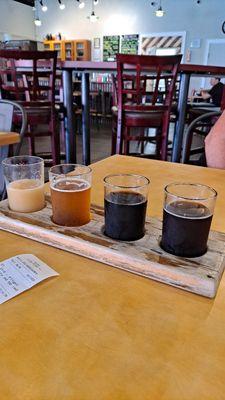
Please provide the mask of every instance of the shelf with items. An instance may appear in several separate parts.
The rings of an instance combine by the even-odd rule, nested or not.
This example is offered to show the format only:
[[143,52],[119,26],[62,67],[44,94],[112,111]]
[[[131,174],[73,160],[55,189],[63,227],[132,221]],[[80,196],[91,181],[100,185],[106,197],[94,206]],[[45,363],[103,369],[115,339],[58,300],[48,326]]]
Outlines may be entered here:
[[90,61],[91,59],[91,41],[87,40],[45,40],[44,43],[44,49],[47,50],[56,50],[58,59],[62,60],[63,61],[67,60],[68,61]]
[[91,59],[91,41],[87,40],[83,40],[79,39],[81,40],[74,40],[74,60],[79,61],[90,61]]
[[74,42],[70,40],[65,40],[64,43],[64,60],[65,60],[69,61],[74,60]]
[[64,45],[63,41],[57,40],[45,40],[44,43],[44,50],[48,50],[53,51],[53,50],[57,51],[57,58],[61,60],[64,60]]
[[46,41],[48,40],[44,41],[43,45],[44,43],[44,50],[53,50],[52,45],[52,41]]
[[57,51],[57,58],[62,60],[64,59],[63,54],[64,53],[63,49],[64,51],[63,46],[63,42],[61,41],[53,41],[52,47],[52,51],[53,50]]

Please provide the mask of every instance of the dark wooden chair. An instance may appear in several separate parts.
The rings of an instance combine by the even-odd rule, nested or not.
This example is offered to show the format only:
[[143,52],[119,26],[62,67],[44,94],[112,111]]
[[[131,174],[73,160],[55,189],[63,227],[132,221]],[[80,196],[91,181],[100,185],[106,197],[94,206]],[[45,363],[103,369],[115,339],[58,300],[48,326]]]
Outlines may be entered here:
[[196,114],[196,118],[191,121],[186,131],[183,146],[181,163],[192,163],[191,156],[196,155],[200,155],[204,153],[204,143],[197,146],[198,147],[193,147],[193,137],[198,136],[200,140],[204,140],[207,135],[212,127],[225,109],[225,86],[224,86],[222,99],[220,108],[205,108],[200,115]]
[[[57,53],[52,51],[26,51],[0,50],[0,80],[1,94],[2,98],[15,100],[25,108],[27,114],[28,128],[26,135],[29,141],[29,151],[30,155],[35,155],[35,139],[38,137],[49,136],[51,140],[51,163],[56,164],[60,162],[60,148],[59,131],[57,121],[57,112],[55,106],[55,85],[56,73]],[[22,114],[18,113],[14,118],[14,123],[20,123]],[[44,158],[49,158],[49,154],[45,153],[39,155]]]
[[[167,156],[168,131],[173,98],[178,69],[181,59],[181,55],[160,57],[158,56],[142,56],[117,54],[117,84],[116,86],[117,108],[113,114],[117,121],[117,128],[115,134],[115,125],[112,137],[112,153],[127,154],[131,154],[129,150],[129,145],[131,141],[144,142],[150,142],[155,141],[156,145],[156,158],[166,160]],[[150,137],[145,135],[146,128],[156,128],[156,136]],[[165,90],[162,94],[159,89],[159,85],[162,80],[166,82],[165,86]],[[131,135],[131,128],[138,128],[138,134]],[[141,152],[135,155],[143,156]],[[143,145],[140,145],[141,151],[143,150]]]
[[[27,125],[27,118],[26,113],[23,107],[19,104],[13,101],[9,100],[4,100],[0,99],[0,201],[6,196],[5,186],[3,176],[1,163],[3,159],[9,156],[15,155],[15,156],[19,155]],[[19,133],[12,132],[13,118],[14,113],[19,110],[21,114],[21,125],[19,129]]]

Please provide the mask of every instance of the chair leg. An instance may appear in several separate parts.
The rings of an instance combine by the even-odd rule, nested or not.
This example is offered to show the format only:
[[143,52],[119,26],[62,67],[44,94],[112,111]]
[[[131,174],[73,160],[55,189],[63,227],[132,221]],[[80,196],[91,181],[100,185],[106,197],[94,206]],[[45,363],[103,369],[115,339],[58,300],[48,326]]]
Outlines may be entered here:
[[53,116],[50,122],[49,127],[51,134],[51,143],[52,155],[53,165],[59,164],[60,162],[60,144],[59,131],[58,127],[56,123],[55,117]]
[[[143,154],[144,153],[145,143],[143,139],[141,142],[141,147],[140,151],[141,149],[141,154]],[[145,128],[140,128],[140,136],[143,137],[145,136]]]
[[130,142],[128,138],[130,134],[130,128],[126,126],[124,130],[124,155],[129,155],[129,152]]
[[157,129],[156,136],[156,158],[159,159],[161,158],[161,154],[162,140],[162,134],[160,130],[161,129]]
[[118,114],[117,123],[117,130],[116,147],[116,154],[122,154],[123,140],[123,128],[122,113],[119,112]]
[[161,147],[161,160],[166,161],[167,159],[167,150],[168,140],[166,135],[164,136],[162,136]]
[[29,151],[29,155],[34,156],[35,154],[35,145],[34,134],[31,126],[29,124],[28,129],[28,141]]
[[64,119],[63,119],[59,121],[60,125],[60,147],[62,152],[65,152],[65,126]]
[[117,126],[116,128],[116,123],[113,122],[112,127],[112,131],[111,146],[111,155],[117,154],[116,153],[116,141],[117,137],[116,137],[117,135],[116,130]]
[[162,136],[161,147],[161,160],[165,161],[167,160],[167,156],[168,138],[168,133],[170,117],[169,113],[166,113],[163,119],[162,126],[162,133],[161,138]]

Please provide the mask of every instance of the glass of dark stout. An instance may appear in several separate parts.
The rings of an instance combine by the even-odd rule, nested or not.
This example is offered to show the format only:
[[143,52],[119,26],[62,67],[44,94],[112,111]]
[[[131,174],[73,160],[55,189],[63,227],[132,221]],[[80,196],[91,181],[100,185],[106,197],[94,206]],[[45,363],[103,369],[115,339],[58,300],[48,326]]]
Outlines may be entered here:
[[116,175],[109,175],[104,178],[104,189],[105,219],[105,234],[111,238],[123,241],[134,241],[142,238],[145,234],[145,223],[149,186],[150,182],[148,178],[140,175],[128,174],[118,174]]
[[212,188],[201,184],[181,183],[173,183],[165,186],[165,195],[163,215],[163,222],[161,246],[165,251],[174,255],[184,257],[197,257],[203,255],[207,250],[207,243],[217,195],[217,192]]

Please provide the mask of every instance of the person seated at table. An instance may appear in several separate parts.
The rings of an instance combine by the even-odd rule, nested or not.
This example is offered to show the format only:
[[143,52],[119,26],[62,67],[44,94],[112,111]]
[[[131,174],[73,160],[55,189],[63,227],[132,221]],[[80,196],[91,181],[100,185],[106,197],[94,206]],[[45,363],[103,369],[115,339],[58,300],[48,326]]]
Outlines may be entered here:
[[210,79],[210,83],[212,87],[211,89],[201,89],[198,93],[195,89],[192,91],[191,100],[192,102],[196,100],[198,100],[209,101],[217,107],[220,107],[222,99],[224,86],[222,82],[220,82],[220,78],[216,77],[214,77]]

